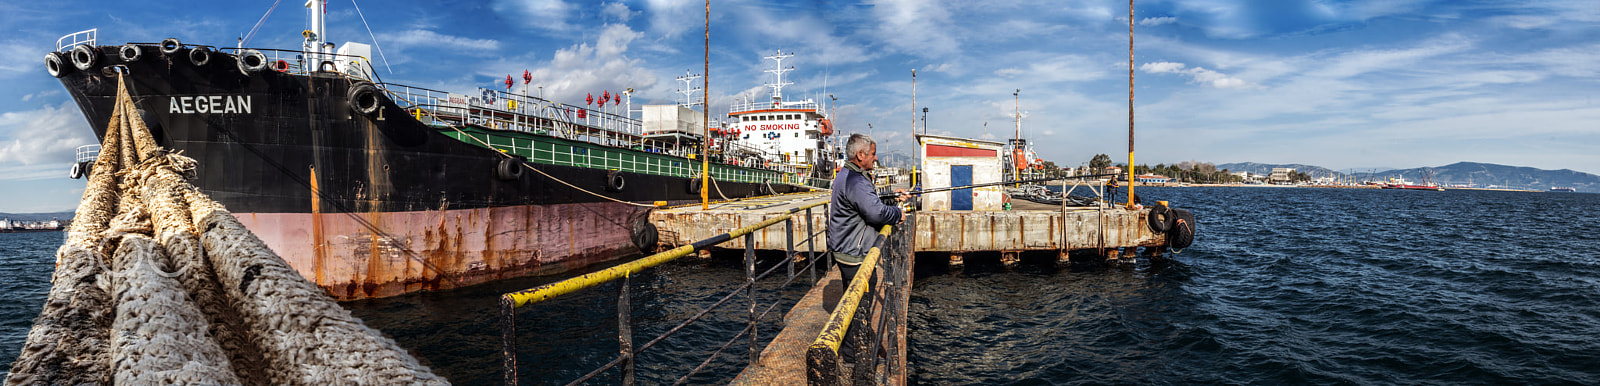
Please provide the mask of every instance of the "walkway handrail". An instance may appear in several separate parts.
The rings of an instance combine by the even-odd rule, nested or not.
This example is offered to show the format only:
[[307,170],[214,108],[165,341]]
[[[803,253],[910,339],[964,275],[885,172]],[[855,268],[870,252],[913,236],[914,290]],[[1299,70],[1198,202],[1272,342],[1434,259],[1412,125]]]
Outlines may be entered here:
[[[893,230],[893,224],[882,226],[872,248],[870,249],[833,312],[816,339],[808,349],[806,355],[808,374],[812,384],[829,383],[820,379],[836,379],[839,361],[838,356],[840,348],[856,315],[862,299],[868,288],[869,282],[879,263],[885,244]],[[821,374],[813,369],[823,369],[832,374]],[[859,355],[870,355],[865,352]]]
[[[500,298],[504,357],[504,383],[517,384],[517,372],[515,338],[516,334],[515,321],[516,309],[622,278],[624,285],[619,303],[619,325],[624,354],[576,382],[582,382],[605,370],[625,363],[623,382],[631,385],[633,378],[631,362],[634,354],[648,348],[729,300],[741,290],[752,296],[750,326],[739,334],[750,333],[752,364],[756,356],[754,327],[756,321],[770,312],[772,307],[761,313],[754,312],[753,283],[775,270],[777,266],[758,276],[754,273],[753,234],[758,230],[781,223],[787,223],[789,246],[786,257],[789,262],[788,285],[796,278],[793,263],[795,257],[792,218],[798,213],[806,213],[807,239],[801,242],[810,243],[820,232],[811,232],[811,208],[830,204],[827,199],[794,208],[779,216],[745,227],[599,271],[530,289],[502,294]],[[659,337],[634,349],[628,319],[628,297],[626,285],[628,277],[643,270],[683,257],[693,252],[731,240],[737,237],[745,237],[747,282],[732,294]],[[814,251],[808,261],[808,268],[815,267],[816,260]],[[709,359],[691,373],[697,372],[708,363]],[[726,343],[718,352],[719,354],[728,347]],[[690,376],[686,375],[680,383]]]

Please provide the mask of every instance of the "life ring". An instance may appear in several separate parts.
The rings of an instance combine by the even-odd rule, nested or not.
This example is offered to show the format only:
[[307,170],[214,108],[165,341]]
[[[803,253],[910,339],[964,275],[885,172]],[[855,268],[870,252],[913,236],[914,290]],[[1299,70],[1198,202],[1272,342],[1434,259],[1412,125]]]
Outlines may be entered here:
[[289,69],[289,63],[284,60],[279,60],[275,62],[273,66],[275,71],[282,72],[287,72]]
[[509,181],[516,181],[520,179],[523,172],[522,161],[507,157],[500,160],[496,168],[496,177],[502,180]]
[[98,52],[88,45],[77,45],[70,52],[71,61],[78,70],[89,70],[98,64],[99,56]]
[[378,112],[381,106],[380,96],[376,87],[370,83],[365,82],[361,82],[351,87],[347,96],[349,104],[352,110],[364,116],[372,117]]
[[612,170],[607,173],[606,180],[606,190],[613,192],[622,192],[626,186],[626,180],[621,171],[617,170]]
[[195,47],[189,51],[188,57],[192,64],[198,67],[202,67],[209,63],[211,55],[211,53],[209,49],[202,47]]
[[337,66],[334,62],[330,60],[331,61],[322,61],[318,67],[318,71],[325,72],[337,72]]
[[138,61],[142,56],[142,48],[139,46],[131,43],[123,46],[119,49],[119,56],[122,61],[129,63]]
[[1171,215],[1173,223],[1171,230],[1168,234],[1168,248],[1185,248],[1189,246],[1193,243],[1196,231],[1195,227],[1194,216],[1190,211],[1182,209],[1173,209]]
[[166,38],[160,44],[160,50],[163,54],[170,55],[176,54],[181,48],[183,46],[179,40],[175,38]]
[[61,53],[57,52],[50,52],[45,55],[45,61],[47,72],[52,76],[58,78],[65,76],[66,74],[70,72],[71,67],[66,66],[66,62],[62,57]]
[[238,64],[240,71],[248,74],[260,71],[267,68],[269,64],[269,60],[265,55],[258,51],[253,49],[246,49],[238,53]]
[[80,179],[83,175],[83,170],[82,172],[83,164],[81,163],[74,163],[71,168],[69,174],[70,179]]
[[1150,211],[1147,218],[1147,223],[1152,231],[1158,233],[1164,233],[1171,229],[1172,225],[1172,218],[1170,209],[1166,206],[1156,205]]

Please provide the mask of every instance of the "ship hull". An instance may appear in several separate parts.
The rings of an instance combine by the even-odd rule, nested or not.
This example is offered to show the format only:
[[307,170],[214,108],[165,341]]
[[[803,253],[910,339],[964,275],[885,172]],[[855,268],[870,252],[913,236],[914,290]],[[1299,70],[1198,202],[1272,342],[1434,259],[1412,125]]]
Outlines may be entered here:
[[[364,116],[352,108],[351,89],[370,84],[334,72],[289,73],[270,70],[250,72],[240,69],[234,56],[214,51],[208,64],[194,64],[185,47],[169,55],[148,44],[141,59],[126,62],[117,56],[119,46],[97,46],[100,66],[68,73],[60,79],[101,139],[111,118],[118,75],[108,68],[120,69],[157,144],[198,160],[194,185],[228,209],[304,276],[342,300],[389,296],[415,291],[444,289],[514,277],[560,272],[653,248],[644,219],[649,203],[698,201],[687,177],[535,163],[509,158],[499,151],[458,140],[413,118],[409,112],[384,96],[376,113]],[[743,182],[719,182],[722,196],[738,197],[797,190],[791,186]],[[536,169],[507,176],[506,161]],[[609,185],[617,172],[628,181],[624,189]]]

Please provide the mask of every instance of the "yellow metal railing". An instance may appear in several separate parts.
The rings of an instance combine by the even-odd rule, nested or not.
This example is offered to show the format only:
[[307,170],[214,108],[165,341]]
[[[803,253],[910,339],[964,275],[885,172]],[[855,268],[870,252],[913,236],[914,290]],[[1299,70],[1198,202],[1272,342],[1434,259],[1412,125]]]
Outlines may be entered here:
[[884,245],[893,231],[893,225],[885,225],[880,228],[874,247],[870,249],[833,312],[817,337],[807,351],[806,359],[809,369],[819,369],[824,371],[807,371],[811,384],[828,383],[822,378],[838,378],[839,350],[858,312],[858,308],[869,287],[869,282],[883,255]]
[[[504,347],[504,380],[506,384],[517,384],[516,337],[515,321],[516,309],[619,279],[624,279],[622,299],[619,303],[619,324],[624,329],[620,337],[623,355],[573,383],[582,383],[603,371],[619,366],[624,368],[624,383],[632,383],[632,360],[634,354],[652,346],[725,302],[741,290],[749,291],[759,278],[754,274],[753,233],[764,228],[781,223],[787,224],[788,237],[789,281],[796,280],[793,263],[795,253],[792,218],[801,213],[806,217],[806,240],[800,242],[811,243],[820,232],[811,231],[812,209],[821,206],[826,210],[829,201],[822,200],[790,209],[786,213],[761,222],[679,247],[588,274],[530,289],[502,294],[500,298]],[[628,310],[627,278],[641,271],[680,258],[696,251],[732,240],[737,237],[745,237],[747,282],[732,294],[652,341],[634,349],[631,334],[627,329]],[[745,331],[751,331],[751,357],[755,358],[755,321],[761,317],[755,314],[754,298],[752,297],[750,326]],[[817,261],[814,252],[807,261],[814,268]],[[815,252],[814,247],[807,248]]]

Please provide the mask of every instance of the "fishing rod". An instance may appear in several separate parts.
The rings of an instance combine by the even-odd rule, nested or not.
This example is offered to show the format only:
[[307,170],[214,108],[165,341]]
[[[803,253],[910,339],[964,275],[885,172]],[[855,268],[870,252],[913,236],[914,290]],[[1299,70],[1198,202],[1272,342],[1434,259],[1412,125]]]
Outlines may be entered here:
[[[913,191],[908,191],[903,194],[915,195],[964,189],[1003,185],[1042,182],[1082,178],[1116,176],[1122,175],[1118,173],[1110,173],[1108,174],[1100,174],[1060,177],[1041,178],[1035,179],[1012,181],[997,182],[976,184],[962,186],[938,188]],[[897,196],[902,193],[891,193],[881,193],[878,198],[891,198]]]

